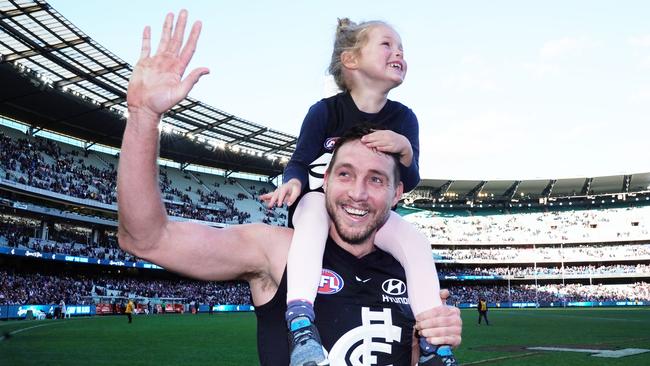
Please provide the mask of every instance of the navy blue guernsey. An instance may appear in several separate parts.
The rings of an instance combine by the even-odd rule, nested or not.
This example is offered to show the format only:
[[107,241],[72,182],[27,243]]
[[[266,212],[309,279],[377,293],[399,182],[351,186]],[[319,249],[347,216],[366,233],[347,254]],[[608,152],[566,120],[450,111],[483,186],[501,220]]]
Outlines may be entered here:
[[332,152],[334,145],[332,141],[353,126],[366,123],[384,129],[391,130],[406,137],[412,146],[413,154],[413,162],[408,168],[400,164],[400,169],[405,193],[416,187],[420,180],[419,171],[419,128],[417,118],[411,109],[398,102],[389,100],[379,112],[371,114],[360,111],[349,93],[344,92],[329,98],[322,99],[310,108],[303,122],[295,150],[283,174],[283,182],[285,183],[293,178],[299,179],[302,184],[303,192],[307,190],[309,164],[325,153]]
[[[362,258],[357,258],[337,245],[328,237],[324,255],[321,281],[315,303],[316,323],[321,335],[323,345],[329,354],[330,363],[334,366],[353,365],[386,365],[405,366],[411,364],[411,353],[414,319],[409,305],[404,271],[400,264],[389,254],[378,249]],[[256,307],[258,334],[258,350],[262,366],[281,366],[289,364],[287,333],[284,315],[286,308],[286,270],[280,285],[273,299],[264,305]]]

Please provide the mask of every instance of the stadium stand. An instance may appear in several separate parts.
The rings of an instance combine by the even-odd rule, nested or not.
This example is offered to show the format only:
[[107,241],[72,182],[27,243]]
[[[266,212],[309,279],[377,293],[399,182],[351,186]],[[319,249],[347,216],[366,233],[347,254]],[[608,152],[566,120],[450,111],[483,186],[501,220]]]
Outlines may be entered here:
[[187,303],[191,301],[203,304],[213,303],[218,304],[250,304],[250,292],[247,284],[238,282],[213,283],[187,280],[178,278],[172,279],[153,279],[120,277],[106,273],[88,274],[72,273],[68,275],[59,273],[51,273],[47,274],[34,272],[0,270],[0,302],[4,304],[57,304],[63,297],[68,304],[98,304],[102,298],[148,298],[152,299],[171,298],[181,299]]
[[[117,245],[116,169],[126,110],[126,88],[132,67],[94,41],[42,1],[8,2],[0,36],[0,81],[0,99],[12,102],[0,104],[0,304],[57,303],[64,297],[69,304],[98,304],[106,299],[170,297],[184,302],[249,304],[248,288],[240,283],[206,283],[180,278],[121,251]],[[404,201],[407,207],[425,210],[408,217],[430,237],[443,285],[451,289],[454,303],[470,306],[481,295],[504,307],[520,301],[536,306],[577,301],[630,301],[636,306],[650,300],[650,172],[604,177],[499,181],[466,181],[425,179]],[[165,115],[162,124],[160,185],[167,212],[175,220],[197,220],[216,227],[252,222],[285,225],[288,213],[283,209],[267,210],[255,197],[276,187],[270,182],[282,173],[283,164],[295,148],[296,137],[234,116],[189,97]],[[246,178],[237,173],[255,174],[258,178]],[[30,32],[30,27],[37,27],[42,31]]]

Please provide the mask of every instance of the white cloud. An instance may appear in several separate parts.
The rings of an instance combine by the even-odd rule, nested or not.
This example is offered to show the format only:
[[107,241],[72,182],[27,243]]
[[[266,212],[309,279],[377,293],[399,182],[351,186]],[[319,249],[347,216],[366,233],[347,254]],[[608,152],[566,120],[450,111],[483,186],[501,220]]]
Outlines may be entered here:
[[642,35],[628,38],[628,44],[635,47],[650,47],[650,34],[646,35]]
[[648,105],[650,102],[650,87],[646,87],[646,88],[639,89],[630,95],[628,99],[631,103],[635,104]]
[[544,43],[538,52],[539,56],[538,60],[524,64],[523,68],[531,73],[534,78],[539,79],[556,74],[561,70],[561,66],[560,60],[565,61],[569,57],[576,57],[582,55],[585,51],[593,48],[597,46],[597,42],[585,37],[565,37],[560,39],[550,40]]
[[540,56],[543,60],[553,60],[572,53],[580,52],[584,50],[596,46],[594,42],[586,38],[580,38],[566,37],[564,38],[548,41],[543,45],[539,52]]
[[486,63],[482,57],[475,55],[468,55],[461,58],[459,65],[459,72],[449,74],[443,81],[443,85],[447,88],[462,92],[469,91],[486,92],[491,93],[503,90],[500,84],[494,77],[494,72]]
[[650,68],[650,56],[646,56],[640,63],[640,67],[644,69],[646,69]]
[[538,62],[534,63],[529,63],[524,65],[524,69],[529,71],[535,79],[541,79],[545,77],[556,73],[559,69],[557,65],[552,63],[544,62]]

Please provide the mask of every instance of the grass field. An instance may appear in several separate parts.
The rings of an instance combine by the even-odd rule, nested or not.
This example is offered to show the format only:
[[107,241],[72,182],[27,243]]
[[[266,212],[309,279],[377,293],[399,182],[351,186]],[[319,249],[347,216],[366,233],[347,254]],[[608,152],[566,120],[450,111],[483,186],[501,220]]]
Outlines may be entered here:
[[[251,312],[239,314],[139,316],[129,326],[126,317],[100,317],[60,320],[0,322],[0,334],[11,334],[0,341],[0,365],[226,365],[257,365],[254,316]],[[650,365],[650,352],[621,358],[599,358],[587,353],[538,351],[528,350],[527,347],[542,346],[589,349],[650,348],[650,308],[632,309],[535,309],[491,310],[489,314],[491,326],[476,325],[477,315],[473,310],[463,310],[463,344],[456,351],[457,358],[464,365]]]

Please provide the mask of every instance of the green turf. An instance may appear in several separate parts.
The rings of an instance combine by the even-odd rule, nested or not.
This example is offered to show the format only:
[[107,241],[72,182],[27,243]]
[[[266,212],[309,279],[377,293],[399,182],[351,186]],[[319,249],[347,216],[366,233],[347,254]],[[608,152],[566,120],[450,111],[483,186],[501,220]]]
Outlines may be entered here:
[[[255,322],[253,313],[238,314],[141,316],[135,316],[133,324],[128,325],[126,317],[99,317],[52,321],[22,321],[0,322],[0,334],[23,330],[0,342],[0,365],[248,365],[258,365],[255,344]],[[455,353],[462,364],[510,365],[650,365],[650,353],[617,359],[596,358],[584,353],[562,352],[536,352],[524,349],[529,346],[552,346],[597,349],[643,348],[650,349],[650,308],[633,309],[568,309],[492,310],[488,313],[492,326],[476,325],[477,315],[475,310],[463,310],[463,344]]]

